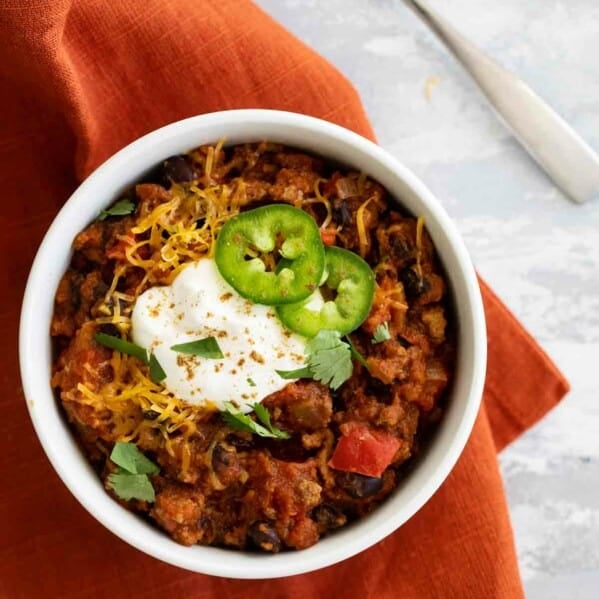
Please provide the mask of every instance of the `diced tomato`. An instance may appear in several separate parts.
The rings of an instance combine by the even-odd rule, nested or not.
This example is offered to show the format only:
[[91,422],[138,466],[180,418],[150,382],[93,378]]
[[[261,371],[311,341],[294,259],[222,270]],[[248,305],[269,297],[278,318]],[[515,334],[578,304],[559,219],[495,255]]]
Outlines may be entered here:
[[324,245],[331,246],[335,244],[336,238],[336,231],[333,229],[321,229],[320,231],[321,239]]
[[401,444],[400,440],[388,433],[374,429],[364,424],[356,422],[350,422],[341,426],[342,433],[328,465],[335,469],[348,472],[353,472],[374,477],[380,477],[392,461]]

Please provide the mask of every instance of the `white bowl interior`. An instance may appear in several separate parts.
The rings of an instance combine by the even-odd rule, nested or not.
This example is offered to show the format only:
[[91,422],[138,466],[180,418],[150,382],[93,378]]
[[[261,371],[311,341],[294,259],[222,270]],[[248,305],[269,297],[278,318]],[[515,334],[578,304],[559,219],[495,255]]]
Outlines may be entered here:
[[[193,571],[235,578],[270,578],[307,572],[332,564],[355,554],[382,539],[411,517],[432,495],[451,470],[465,445],[478,410],[485,376],[486,344],[484,313],[474,270],[459,234],[439,203],[414,175],[376,145],[345,129],[314,118],[284,112],[260,110],[242,110],[209,114],[184,120],[155,131],[127,146],[98,168],[76,191],[57,216],[44,239],[32,267],[22,308],[20,336],[21,375],[31,417],[39,438],[56,471],[70,490],[88,511],[114,533],[135,547],[159,559]],[[314,152],[361,170],[380,182],[411,214],[423,216],[450,280],[458,322],[458,358],[455,379],[445,416],[425,455],[393,495],[368,517],[320,541],[309,549],[272,555],[254,554],[201,546],[185,547],[177,544],[160,531],[122,508],[106,494],[98,478],[79,449],[59,409],[49,384],[52,358],[49,329],[56,287],[70,260],[72,239],[122,190],[137,181],[151,167],[166,157],[218,139],[226,137],[227,145],[264,140],[283,143]]]

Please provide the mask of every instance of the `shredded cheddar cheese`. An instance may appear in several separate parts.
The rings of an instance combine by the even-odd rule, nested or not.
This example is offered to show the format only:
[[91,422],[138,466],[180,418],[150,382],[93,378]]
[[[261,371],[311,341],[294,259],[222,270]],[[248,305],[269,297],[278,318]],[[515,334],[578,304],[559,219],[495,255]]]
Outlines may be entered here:
[[362,203],[358,209],[356,216],[356,221],[359,243],[359,247],[360,255],[364,258],[369,243],[364,222],[364,212],[369,203],[372,201],[373,197],[371,195],[366,201]]
[[324,179],[320,178],[315,181],[314,188],[314,193],[315,197],[313,198],[304,199],[297,207],[301,207],[301,205],[320,203],[326,208],[326,217],[320,225],[320,229],[323,230],[327,228],[330,224],[333,216],[331,204],[327,195],[323,195],[320,190],[320,184],[327,181]]
[[228,185],[211,185],[203,190],[198,185],[192,185],[187,189],[175,185],[171,190],[173,199],[156,207],[131,230],[137,240],[126,247],[125,254],[128,264],[145,270],[148,284],[170,284],[186,264],[212,254],[216,234],[224,222],[239,212],[240,198],[244,191]]
[[114,373],[114,379],[96,392],[80,382],[77,388],[81,395],[79,402],[92,406],[96,411],[107,410],[111,413],[112,436],[119,441],[136,441],[144,429],[157,429],[170,434],[177,431],[186,439],[196,431],[195,422],[198,410],[175,397],[150,379],[145,371],[145,367],[134,357],[114,352],[111,363]]

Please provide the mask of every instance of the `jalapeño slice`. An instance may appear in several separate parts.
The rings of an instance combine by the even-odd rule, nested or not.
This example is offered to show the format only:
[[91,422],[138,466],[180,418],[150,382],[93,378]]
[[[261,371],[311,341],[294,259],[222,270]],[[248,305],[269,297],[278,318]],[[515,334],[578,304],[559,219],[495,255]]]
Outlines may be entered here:
[[335,330],[342,334],[346,334],[356,329],[364,321],[370,310],[373,300],[375,279],[373,271],[365,261],[353,252],[337,247],[326,247],[325,252],[325,266],[326,278],[322,287],[304,301],[277,307],[277,312],[280,319],[289,329],[307,337],[313,337],[322,329]]
[[[297,302],[309,296],[318,287],[324,268],[324,248],[315,220],[305,212],[286,204],[273,204],[242,213],[228,220],[219,232],[215,249],[215,261],[222,276],[241,295],[259,304],[276,305]],[[278,264],[284,259],[284,267]],[[266,268],[270,261],[272,268]]]

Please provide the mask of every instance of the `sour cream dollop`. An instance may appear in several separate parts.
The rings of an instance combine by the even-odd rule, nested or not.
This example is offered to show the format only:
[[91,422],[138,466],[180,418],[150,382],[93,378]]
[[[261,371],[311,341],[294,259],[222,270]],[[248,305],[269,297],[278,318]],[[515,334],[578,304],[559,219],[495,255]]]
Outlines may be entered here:
[[[207,258],[190,264],[181,272],[170,286],[150,288],[137,299],[132,316],[132,338],[135,343],[152,351],[166,373],[165,387],[179,398],[191,404],[213,406],[224,411],[224,402],[233,402],[244,412],[252,411],[250,406],[291,382],[280,377],[275,370],[292,370],[304,366],[305,339],[285,329],[272,307],[256,304],[240,296],[221,276],[214,261]],[[171,346],[215,336],[225,359],[211,359],[175,352]]]

